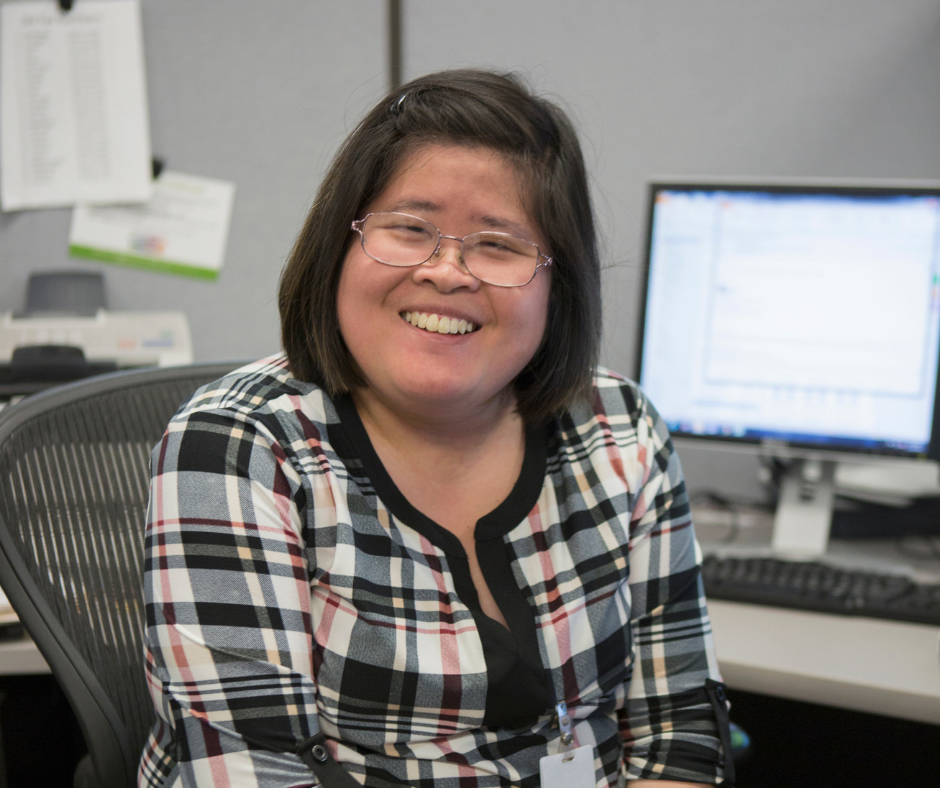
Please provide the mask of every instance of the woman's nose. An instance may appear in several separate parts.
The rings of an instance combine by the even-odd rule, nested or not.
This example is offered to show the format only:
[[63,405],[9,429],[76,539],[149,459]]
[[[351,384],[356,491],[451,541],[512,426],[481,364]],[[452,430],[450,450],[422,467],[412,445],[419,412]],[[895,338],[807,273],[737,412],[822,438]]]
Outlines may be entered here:
[[478,289],[480,282],[466,269],[461,256],[461,243],[457,240],[443,238],[436,252],[427,262],[415,268],[415,281],[431,281],[441,292],[446,292],[463,287],[473,290]]

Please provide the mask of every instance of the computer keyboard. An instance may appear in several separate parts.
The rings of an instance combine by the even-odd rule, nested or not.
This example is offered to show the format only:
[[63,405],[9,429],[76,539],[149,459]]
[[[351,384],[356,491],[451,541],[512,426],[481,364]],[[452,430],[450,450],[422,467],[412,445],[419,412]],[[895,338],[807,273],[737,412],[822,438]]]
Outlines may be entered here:
[[839,568],[817,562],[788,560],[765,557],[721,557],[710,555],[703,560],[702,573],[706,595],[710,598],[822,612],[872,617],[940,626],[940,584],[919,583],[905,577],[863,570]]

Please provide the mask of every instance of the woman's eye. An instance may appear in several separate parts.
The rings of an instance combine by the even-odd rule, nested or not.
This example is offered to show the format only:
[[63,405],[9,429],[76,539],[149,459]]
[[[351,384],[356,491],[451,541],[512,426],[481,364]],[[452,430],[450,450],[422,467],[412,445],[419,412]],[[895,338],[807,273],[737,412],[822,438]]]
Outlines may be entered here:
[[524,242],[518,239],[510,238],[500,238],[490,237],[480,239],[477,245],[481,252],[490,255],[498,255],[502,256],[517,255],[526,255],[527,253]]
[[430,231],[425,227],[418,225],[412,225],[402,224],[386,228],[401,237],[406,237],[412,239],[422,239],[431,237]]

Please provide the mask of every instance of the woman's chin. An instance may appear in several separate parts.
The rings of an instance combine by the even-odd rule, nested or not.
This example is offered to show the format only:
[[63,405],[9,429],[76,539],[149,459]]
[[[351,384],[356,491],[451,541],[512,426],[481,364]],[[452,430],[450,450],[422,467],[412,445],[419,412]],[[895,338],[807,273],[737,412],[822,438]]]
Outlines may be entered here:
[[[494,405],[498,406],[506,403],[509,386],[504,386],[494,390],[492,388],[472,385],[462,376],[433,376],[424,378],[419,382],[414,379],[409,379],[398,386],[391,398],[395,408],[408,412],[417,417],[437,417],[442,416],[456,421],[465,418],[472,413],[490,409]],[[380,392],[373,392],[383,399]]]

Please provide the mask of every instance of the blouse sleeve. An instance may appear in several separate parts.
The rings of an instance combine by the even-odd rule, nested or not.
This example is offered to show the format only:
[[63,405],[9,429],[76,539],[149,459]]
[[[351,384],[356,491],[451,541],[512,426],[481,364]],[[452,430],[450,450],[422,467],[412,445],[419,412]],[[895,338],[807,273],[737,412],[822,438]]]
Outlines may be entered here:
[[694,782],[716,783],[723,777],[722,752],[717,719],[706,690],[706,680],[720,681],[700,573],[701,553],[694,536],[688,499],[679,461],[662,420],[641,393],[637,392],[635,424],[642,479],[631,516],[630,557],[631,625],[634,648],[634,667],[625,707],[620,713],[620,728],[625,748],[625,767],[628,778],[655,778]]
[[298,476],[279,443],[264,426],[238,413],[196,410],[175,419],[153,453],[151,491],[145,544],[146,672],[160,723],[145,752],[139,779],[140,786],[173,785],[208,787],[305,786],[317,784],[307,767],[289,750],[318,731],[312,665],[312,635],[307,568],[301,535],[305,496]]

